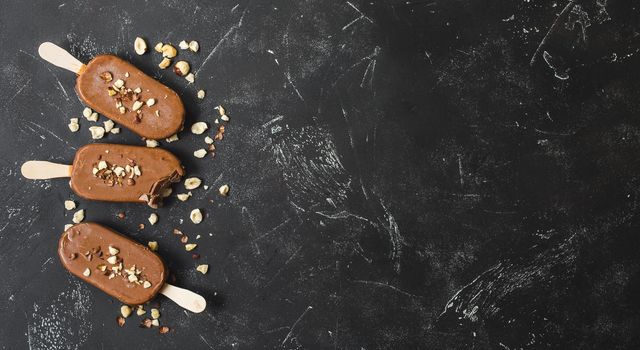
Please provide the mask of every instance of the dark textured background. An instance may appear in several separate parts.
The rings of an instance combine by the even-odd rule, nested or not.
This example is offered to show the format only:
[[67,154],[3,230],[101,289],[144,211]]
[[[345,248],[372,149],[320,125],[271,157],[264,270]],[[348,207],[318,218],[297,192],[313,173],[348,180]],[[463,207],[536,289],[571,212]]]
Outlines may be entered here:
[[[195,349],[401,349],[638,348],[640,344],[640,224],[637,216],[640,179],[640,17],[636,2],[630,0],[548,1],[356,1],[163,1],[4,1],[0,13],[0,158],[4,199],[0,207],[0,345],[7,349],[174,349],[188,346]],[[187,203],[169,199],[156,226],[137,230],[152,210],[144,206],[77,201],[89,220],[106,224],[140,241],[156,240],[177,284],[206,295],[210,305],[203,314],[190,314],[161,296],[162,323],[173,328],[169,335],[138,328],[139,317],[133,316],[121,330],[115,323],[120,303],[68,275],[56,257],[56,241],[71,215],[63,209],[63,199],[74,198],[65,180],[34,182],[21,179],[18,166],[30,158],[70,163],[76,148],[91,141],[85,119],[76,135],[67,130],[68,118],[80,116],[83,107],[73,91],[74,75],[37,58],[37,46],[45,40],[57,43],[85,62],[100,53],[116,53],[180,92],[188,110],[187,126],[196,121],[213,122],[215,105],[225,104],[232,120],[215,159],[196,160],[190,153],[204,145],[203,138],[184,131],[178,143],[160,143],[181,157],[189,174],[201,177],[211,189],[198,189]],[[150,44],[195,39],[201,43],[200,54],[182,54],[198,73],[195,86],[158,67],[159,54],[136,55],[132,49],[135,36],[144,36]],[[204,276],[194,272],[195,263],[170,231],[178,226],[192,238],[200,234],[198,251],[211,270]],[[99,141],[142,144],[130,131]],[[201,207],[207,216],[199,227],[187,221],[189,210]],[[221,199],[215,191],[223,182],[231,185],[231,197]],[[201,103],[194,96],[200,87],[209,93]],[[128,214],[124,221],[114,217],[122,209]],[[534,55],[548,30],[546,42]]]

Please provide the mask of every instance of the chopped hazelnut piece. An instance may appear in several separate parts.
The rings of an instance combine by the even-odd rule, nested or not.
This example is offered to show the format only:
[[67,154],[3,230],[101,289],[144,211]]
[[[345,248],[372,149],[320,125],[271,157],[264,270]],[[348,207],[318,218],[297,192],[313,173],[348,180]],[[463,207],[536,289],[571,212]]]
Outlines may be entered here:
[[115,81],[113,85],[115,85],[113,86],[119,89],[122,88],[125,84],[125,82],[121,79],[119,79]]
[[188,74],[190,70],[190,66],[188,62],[184,61],[179,61],[175,64],[174,68],[174,72],[178,75],[183,77]]
[[202,222],[203,217],[201,212],[200,209],[195,209],[191,211],[190,216],[191,221],[195,224],[198,224]]
[[66,231],[70,228],[74,226],[73,224],[65,224],[64,229],[64,231]]
[[214,108],[217,109],[220,116],[226,115],[226,109],[222,106],[220,105]]
[[165,198],[169,197],[172,193],[172,188],[168,187],[170,188],[167,188],[163,189],[162,193],[161,194],[163,198]]
[[214,140],[209,136],[206,136],[204,140],[206,144],[213,144]]
[[72,210],[76,208],[76,205],[74,201],[70,200],[65,200],[64,205],[66,210]]
[[103,138],[105,131],[106,130],[102,127],[98,126],[92,126],[88,128],[91,134],[92,139],[99,139]]
[[170,328],[166,326],[163,326],[159,328],[159,333],[161,334],[165,334],[169,332],[170,330]]
[[154,319],[158,319],[160,317],[160,313],[158,309],[154,308],[152,308],[151,311],[151,317]]
[[182,201],[184,202],[185,201],[189,199],[190,195],[190,194],[181,193],[177,195],[177,198]]
[[199,135],[203,133],[208,129],[208,125],[204,122],[195,122],[191,127],[191,131],[194,135],[195,134]]
[[107,261],[108,263],[114,265],[117,263],[117,258],[118,260],[117,256],[113,255],[109,257],[108,256]]
[[197,158],[204,158],[206,156],[207,152],[205,149],[199,149],[195,151],[194,150],[193,156]]
[[122,305],[120,309],[121,313],[121,314],[124,318],[128,318],[131,314],[132,311],[130,307],[126,305]]
[[170,66],[171,62],[172,61],[168,58],[164,58],[159,64],[158,67],[162,69],[165,69]]
[[196,270],[202,273],[202,274],[206,274],[208,271],[209,266],[206,264],[201,264],[196,267]]
[[85,118],[89,118],[91,116],[92,112],[92,111],[89,107],[85,107],[83,110],[83,113],[82,113]]
[[199,43],[197,41],[193,40],[188,44],[189,50],[191,50],[193,52],[198,52],[199,50]]
[[[68,128],[69,128],[71,132],[76,132],[79,130],[80,126],[76,118],[71,118],[69,125],[68,123]],[[73,120],[75,119],[75,121]]]
[[148,220],[151,225],[155,225],[157,223],[158,219],[158,215],[155,213],[151,213],[148,219]]
[[205,95],[205,91],[203,90],[199,90],[197,93],[197,97],[200,99],[204,99]]
[[227,115],[222,115],[220,118],[221,120],[225,122],[229,122],[230,119],[229,118]]
[[226,185],[222,185],[219,189],[219,194],[223,196],[227,196],[229,192],[229,186],[225,184]]
[[184,40],[183,40],[178,44],[180,45],[178,45],[180,49],[184,50],[189,49],[189,44]]
[[164,44],[161,42],[159,42],[155,45],[154,50],[160,53],[162,53],[162,48]]
[[155,99],[151,98],[147,100],[146,103],[147,106],[152,106],[156,103]]
[[148,281],[144,281],[143,284],[143,288],[147,289],[151,287],[152,284]]
[[142,55],[146,53],[147,49],[147,45],[146,41],[142,38],[141,37],[137,37],[134,42],[134,47],[135,51],[138,55]]
[[90,114],[90,116],[86,118],[88,121],[97,122],[99,118],[99,117],[98,113],[94,112]]
[[112,120],[108,120],[104,122],[104,128],[106,133],[110,133],[113,128],[115,124],[114,123]]
[[157,251],[158,247],[158,243],[155,241],[149,241],[148,243],[148,247],[149,247],[151,251]]
[[139,316],[144,315],[146,312],[143,307],[144,306],[140,305],[137,307],[136,314]]
[[132,283],[138,281],[138,277],[134,274],[130,274],[129,276],[128,274],[128,281]]
[[177,134],[175,134],[171,136],[170,137],[165,139],[168,143],[175,142],[173,141],[178,141],[179,139]]
[[132,110],[135,111],[139,110],[144,104],[143,102],[139,101],[135,101],[132,106]]
[[154,319],[152,320],[151,321],[151,325],[154,326],[159,327],[159,323],[158,319]]
[[154,140],[145,140],[146,144],[146,147],[153,148],[157,147],[159,145],[158,141]]
[[195,79],[195,75],[192,73],[190,73],[185,76],[185,80],[186,80],[190,83],[194,83]]
[[168,44],[164,44],[161,49],[161,50],[163,57],[168,58],[174,58],[177,54],[177,50],[172,45]]
[[142,90],[140,87],[138,87],[132,91],[134,91],[134,93],[139,94],[143,91]]
[[84,220],[85,213],[84,215],[84,209],[82,209],[77,211],[73,214],[72,222],[73,221],[76,225]]
[[117,255],[119,253],[119,249],[115,247],[111,246],[109,246],[108,249],[110,255]]
[[105,82],[111,82],[113,78],[113,76],[110,72],[106,71],[100,74],[100,78]]
[[197,244],[193,243],[189,244],[186,244],[185,246],[185,250],[187,251],[191,251],[197,247]]
[[91,274],[91,270],[88,268],[87,268],[83,271],[83,275],[86,277],[89,277]]
[[119,327],[123,327],[126,321],[124,320],[126,319],[121,316],[118,316],[117,319],[117,323]]
[[192,178],[188,178],[184,181],[184,185],[185,189],[190,190],[198,188],[201,184],[201,180],[199,178],[195,177],[190,177]]

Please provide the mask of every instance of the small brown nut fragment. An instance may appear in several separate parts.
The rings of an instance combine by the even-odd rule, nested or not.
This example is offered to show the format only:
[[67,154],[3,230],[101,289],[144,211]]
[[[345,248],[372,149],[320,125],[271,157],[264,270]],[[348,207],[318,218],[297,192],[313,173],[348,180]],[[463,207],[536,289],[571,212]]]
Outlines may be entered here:
[[136,184],[134,183],[136,183],[134,179],[130,178],[128,178],[126,182],[128,184],[126,185],[132,186]]
[[202,182],[199,178],[195,177],[189,177],[191,178],[187,178],[184,182],[184,185],[185,189],[190,190],[198,188],[201,184]]
[[100,78],[105,82],[111,82],[113,78],[112,72],[106,71],[100,74]]
[[186,76],[189,72],[190,70],[190,66],[188,62],[184,61],[179,61],[175,64],[174,68],[174,72],[179,76],[183,76],[182,77]]
[[124,318],[128,318],[131,314],[132,312],[131,308],[127,305],[122,305],[120,309],[121,313],[121,314]]
[[121,316],[118,316],[116,320],[117,320],[117,323],[119,327],[123,327],[126,321],[124,320],[126,319]]
[[125,212],[118,212],[117,215],[118,218],[122,220],[126,217],[126,216]]
[[219,189],[219,194],[223,196],[227,196],[229,192],[230,189],[228,185],[224,184],[226,185],[222,185]]
[[163,189],[163,190],[161,194],[162,197],[165,198],[169,197],[172,193],[172,188],[168,187],[170,188],[167,188]]
[[147,45],[145,40],[144,39],[140,37],[136,37],[135,41],[134,42],[134,47],[135,51],[138,55],[142,55],[146,53],[147,49]]
[[143,328],[151,328],[152,326],[152,320],[147,318],[146,318],[141,322],[140,327]]
[[196,270],[202,273],[202,274],[206,274],[208,272],[208,268],[209,268],[208,264],[201,264],[196,267]]
[[145,227],[146,226],[142,223],[141,222],[138,226],[139,231],[140,230],[143,230]]
[[161,42],[159,42],[155,45],[154,50],[157,52],[162,53],[162,47],[165,45]]
[[109,87],[107,88],[108,92],[108,96],[115,96],[117,93],[117,91],[111,87]]
[[151,251],[157,251],[158,247],[158,245],[157,241],[149,241],[148,243],[148,247],[149,247]]
[[188,44],[188,46],[190,51],[194,52],[198,52],[199,50],[199,43],[197,41],[193,40]]
[[177,51],[176,48],[169,44],[164,44],[161,49],[161,50],[163,57],[168,58],[173,58],[177,55]]
[[188,242],[189,238],[187,235],[183,235],[182,237],[181,235],[180,241],[181,243],[186,244]]
[[161,334],[165,334],[169,332],[170,330],[171,329],[167,326],[161,326],[159,329],[159,333]]
[[159,68],[164,69],[165,69],[171,65],[171,60],[168,58],[163,58],[163,60],[158,64]]
[[152,308],[151,311],[151,315],[153,319],[158,319],[160,317],[160,313],[158,309],[154,308]]
[[83,274],[85,277],[89,277],[91,274],[91,270],[88,268],[86,268],[83,273]]

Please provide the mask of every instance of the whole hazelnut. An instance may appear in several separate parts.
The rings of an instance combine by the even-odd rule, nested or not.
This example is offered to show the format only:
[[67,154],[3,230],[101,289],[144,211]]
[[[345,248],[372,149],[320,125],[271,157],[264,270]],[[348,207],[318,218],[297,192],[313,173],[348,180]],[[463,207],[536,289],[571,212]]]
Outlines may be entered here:
[[184,61],[179,61],[175,64],[174,69],[174,71],[177,75],[182,76],[184,76],[188,74],[190,69],[188,62]]

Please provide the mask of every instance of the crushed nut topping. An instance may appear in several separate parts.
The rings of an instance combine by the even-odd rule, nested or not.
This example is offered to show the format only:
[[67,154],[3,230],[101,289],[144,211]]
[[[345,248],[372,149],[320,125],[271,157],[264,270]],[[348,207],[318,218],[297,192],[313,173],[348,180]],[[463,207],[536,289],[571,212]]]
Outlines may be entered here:
[[195,177],[192,177],[185,179],[184,184],[185,189],[190,190],[198,188],[201,184],[202,182],[199,178]]
[[142,38],[141,37],[137,37],[134,42],[134,47],[135,51],[138,55],[142,55],[146,53],[147,49],[147,45],[146,41]]
[[206,274],[208,271],[209,266],[206,264],[201,264],[196,267],[196,270],[202,273],[202,274]]
[[126,183],[128,185],[135,185],[135,178],[140,177],[141,173],[140,167],[133,160],[129,160],[129,164],[127,164],[123,167],[119,165],[109,163],[103,160],[93,167],[93,175],[103,180],[103,182],[109,186],[114,186],[116,185],[121,186]]

